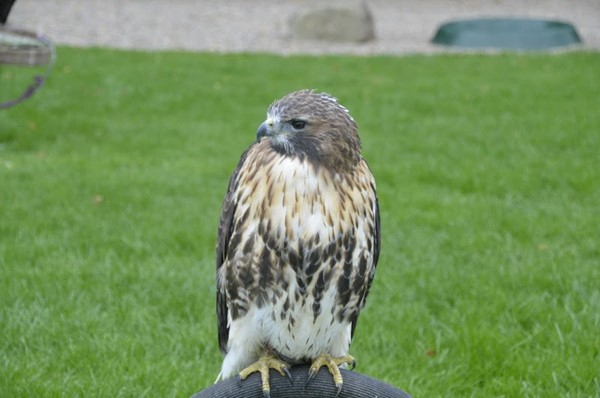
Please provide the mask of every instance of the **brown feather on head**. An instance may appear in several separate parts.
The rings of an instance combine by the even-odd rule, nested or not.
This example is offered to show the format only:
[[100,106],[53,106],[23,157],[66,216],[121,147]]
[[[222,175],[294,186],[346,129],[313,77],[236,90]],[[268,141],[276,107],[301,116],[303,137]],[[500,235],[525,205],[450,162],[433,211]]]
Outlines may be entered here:
[[343,106],[331,95],[310,90],[300,90],[289,94],[271,104],[267,112],[267,119],[260,126],[257,132],[257,141],[267,137],[273,150],[291,156],[297,156],[326,167],[337,172],[344,172],[351,171],[360,160],[360,142],[357,125],[347,109]]

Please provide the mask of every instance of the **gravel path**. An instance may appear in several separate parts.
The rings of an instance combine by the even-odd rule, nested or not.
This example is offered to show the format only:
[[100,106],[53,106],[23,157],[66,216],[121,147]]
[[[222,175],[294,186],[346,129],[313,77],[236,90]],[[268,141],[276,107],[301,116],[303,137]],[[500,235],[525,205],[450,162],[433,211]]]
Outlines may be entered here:
[[311,53],[394,54],[443,52],[443,49],[428,42],[441,22],[467,17],[498,16],[512,16],[559,19],[574,23],[584,41],[584,48],[600,51],[600,0],[422,0],[367,0],[375,19],[377,40],[363,44],[347,44],[320,42],[294,41],[289,38],[288,19],[297,10],[319,2],[315,0],[72,0],[17,0],[9,17],[8,25],[45,33],[57,43],[78,46],[94,46],[143,49],[179,49],[195,51],[240,52]]

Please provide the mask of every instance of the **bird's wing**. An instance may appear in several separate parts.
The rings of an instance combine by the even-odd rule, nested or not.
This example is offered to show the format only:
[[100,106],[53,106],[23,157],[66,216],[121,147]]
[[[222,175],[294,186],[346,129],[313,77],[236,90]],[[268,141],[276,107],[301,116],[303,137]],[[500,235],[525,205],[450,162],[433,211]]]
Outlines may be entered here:
[[[218,232],[216,252],[216,264],[217,276],[221,267],[227,259],[227,254],[234,224],[236,205],[235,198],[235,194],[238,187],[238,177],[246,161],[247,155],[251,148],[249,148],[242,156],[235,170],[230,179],[227,192],[222,207]],[[221,352],[226,353],[229,333],[228,320],[228,308],[226,300],[224,288],[222,290],[217,277],[216,304],[217,320],[219,345]]]
[[[359,307],[359,312],[364,305],[372,284],[375,274],[377,264],[379,259],[381,238],[380,233],[380,213],[379,208],[378,199],[374,191],[375,198],[374,215],[375,220],[373,241],[373,245],[372,249],[371,254],[373,261],[370,274],[368,276],[367,285]],[[351,339],[353,338],[354,332],[357,324],[358,318],[358,311],[352,321],[351,332]]]

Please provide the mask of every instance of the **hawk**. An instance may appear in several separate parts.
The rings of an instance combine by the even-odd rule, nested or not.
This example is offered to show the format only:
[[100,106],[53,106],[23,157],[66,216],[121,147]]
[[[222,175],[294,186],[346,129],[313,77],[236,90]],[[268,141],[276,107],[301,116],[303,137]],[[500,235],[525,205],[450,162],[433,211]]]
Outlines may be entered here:
[[311,363],[308,381],[324,366],[328,367],[339,393],[343,383],[339,366],[355,365],[348,352],[360,312],[364,305],[374,277],[380,249],[380,222],[375,180],[362,156],[357,124],[346,109],[332,96],[310,90],[289,93],[269,106],[266,119],[258,128],[256,140],[243,154],[231,178],[221,212],[217,245],[217,309],[219,346],[224,355],[220,378],[226,379],[238,374],[243,381],[250,373],[261,372],[263,393],[269,397],[269,368],[275,369],[283,375],[295,364]]

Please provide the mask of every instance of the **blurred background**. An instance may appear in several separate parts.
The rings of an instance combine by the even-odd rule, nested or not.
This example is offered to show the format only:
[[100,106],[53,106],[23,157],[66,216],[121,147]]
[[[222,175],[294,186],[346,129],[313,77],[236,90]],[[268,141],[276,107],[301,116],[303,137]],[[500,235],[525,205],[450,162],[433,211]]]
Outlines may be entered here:
[[231,0],[227,1],[209,0],[176,0],[172,1],[156,0],[18,0],[13,7],[8,24],[43,32],[58,43],[68,45],[147,49],[177,49],[228,52],[326,53],[336,52],[366,54],[398,54],[442,51],[439,46],[432,45],[430,41],[439,25],[450,20],[478,17],[520,17],[554,19],[573,23],[582,37],[586,48],[600,49],[600,0],[534,0],[530,1],[510,0],[435,0],[421,1],[399,0],[370,0],[366,2],[374,20],[375,40],[359,44],[291,40],[290,18],[298,12],[312,7],[323,6],[323,2],[315,0],[285,0],[279,1],[257,0]]

